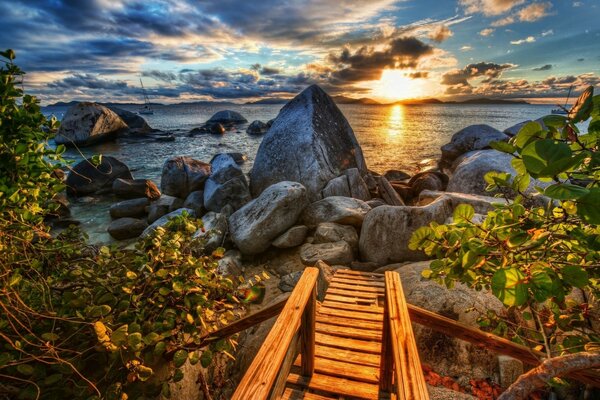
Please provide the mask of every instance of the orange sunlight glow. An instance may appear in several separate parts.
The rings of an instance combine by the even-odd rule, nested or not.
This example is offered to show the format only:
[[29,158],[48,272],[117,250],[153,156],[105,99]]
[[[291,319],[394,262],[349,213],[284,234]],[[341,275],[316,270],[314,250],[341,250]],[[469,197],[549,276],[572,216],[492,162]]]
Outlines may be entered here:
[[411,79],[406,71],[391,69],[383,69],[380,80],[375,82],[373,89],[374,96],[391,101],[415,98],[423,97],[425,95],[426,91],[424,79]]

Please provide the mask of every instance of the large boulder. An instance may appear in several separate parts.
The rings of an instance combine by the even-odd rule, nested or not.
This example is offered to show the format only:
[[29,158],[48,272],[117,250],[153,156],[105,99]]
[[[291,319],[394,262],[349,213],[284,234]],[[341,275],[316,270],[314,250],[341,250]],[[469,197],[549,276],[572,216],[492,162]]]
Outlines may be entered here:
[[226,125],[235,124],[239,124],[249,122],[238,112],[227,110],[223,110],[214,114],[207,122],[207,124],[214,124],[218,123]]
[[211,161],[212,174],[206,182],[204,190],[204,207],[211,211],[220,212],[225,206],[229,205],[235,210],[240,208],[251,200],[251,197],[246,178],[241,169],[234,159],[228,154],[220,154]]
[[444,190],[448,182],[448,177],[440,172],[430,171],[428,172],[422,172],[415,175],[409,180],[408,184],[411,188],[413,197],[417,196],[424,190],[428,190],[439,191]]
[[155,183],[147,179],[124,179],[118,178],[113,182],[112,189],[114,194],[118,197],[131,199],[145,197],[152,200],[160,199],[161,193]]
[[316,226],[324,222],[332,222],[347,225],[352,225],[356,227],[360,227],[366,214],[371,210],[370,206],[364,201],[352,198],[336,196],[331,196],[311,204],[302,212],[301,220],[305,225],[311,228]]
[[109,210],[111,218],[136,217],[142,217],[146,215],[146,208],[149,204],[148,198],[141,198],[126,200],[111,205]]
[[292,227],[278,237],[273,241],[272,245],[277,248],[290,248],[300,246],[304,241],[307,235],[308,231],[308,227],[301,225],[297,225]]
[[295,224],[304,208],[308,205],[306,190],[300,183],[284,181],[273,185],[263,191],[261,195],[231,215],[229,219],[229,225],[232,240],[243,254],[257,254],[267,250],[273,241]]
[[326,222],[318,225],[315,231],[313,244],[315,244],[336,242],[343,241],[347,242],[353,250],[358,250],[358,242],[359,238],[356,229],[352,226]]
[[148,226],[145,220],[128,217],[124,217],[115,220],[111,222],[107,229],[108,233],[115,239],[122,240],[134,238],[139,236]]
[[211,174],[211,165],[190,157],[182,156],[177,156],[166,161],[163,166],[161,181],[161,189],[164,194],[185,199],[191,192],[203,189],[205,182]]
[[184,200],[176,197],[166,195],[162,195],[160,198],[150,204],[147,209],[148,213],[148,223],[152,223],[163,216],[184,206]]
[[205,213],[204,202],[204,195],[203,191],[199,190],[200,191],[194,191],[189,194],[186,198],[183,204],[183,208],[189,208],[194,210],[197,216],[201,216]]
[[300,183],[306,187],[309,200],[315,201],[321,198],[321,191],[330,180],[338,176],[345,170],[351,168],[358,168],[362,176],[367,170],[362,151],[348,122],[330,97],[318,85],[312,85],[286,104],[261,142],[250,176],[252,195],[256,196],[269,186],[280,181],[294,181]]
[[496,141],[507,141],[510,137],[502,132],[488,125],[483,124],[479,125],[471,125],[455,133],[452,137],[450,143],[445,144],[441,148],[442,153],[441,164],[444,168],[451,166],[453,161],[458,157],[463,154],[471,151],[489,148],[491,142]]
[[330,265],[349,265],[354,259],[354,252],[350,245],[345,241],[337,241],[339,242],[313,244],[309,243],[304,244],[300,249],[300,257],[304,265],[313,266],[319,261],[322,261]]
[[363,261],[375,262],[382,265],[405,261],[415,261],[427,259],[427,257],[423,252],[410,250],[408,244],[413,232],[420,227],[425,226],[432,222],[442,223],[453,214],[453,205],[449,197],[442,196],[424,207],[404,206],[383,206],[373,209],[365,216],[360,235],[359,246],[360,255]]
[[259,120],[254,120],[248,127],[246,131],[248,134],[255,135],[260,135],[264,134],[268,131],[269,127],[267,124]]
[[115,135],[127,129],[127,125],[117,114],[106,107],[95,103],[85,102],[74,104],[69,108],[63,118],[57,135],[54,140],[58,144],[85,146],[112,139]]
[[113,157],[109,156],[103,156],[99,165],[96,166],[86,159],[76,164],[69,173],[66,181],[67,191],[68,195],[83,196],[93,194],[107,193],[111,191],[113,183],[117,178],[128,179],[134,179],[129,169],[125,164]]
[[145,119],[136,113],[113,106],[108,106],[109,109],[115,113],[124,121],[128,128],[130,133],[135,134],[144,134],[152,132],[153,130],[148,124]]
[[322,197],[324,198],[333,196],[352,197],[349,185],[348,178],[346,175],[342,175],[329,181],[322,191]]

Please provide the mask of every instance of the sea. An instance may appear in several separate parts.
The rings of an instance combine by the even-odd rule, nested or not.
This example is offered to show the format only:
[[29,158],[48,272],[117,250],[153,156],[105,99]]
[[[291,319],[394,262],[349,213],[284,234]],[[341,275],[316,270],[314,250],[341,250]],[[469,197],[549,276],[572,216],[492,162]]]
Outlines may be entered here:
[[[534,120],[550,113],[552,105],[514,104],[503,105],[451,104],[385,105],[340,104],[339,108],[348,120],[362,148],[368,168],[379,173],[394,169],[414,173],[437,162],[441,153],[440,147],[449,141],[454,133],[467,126],[475,124],[486,124],[501,130],[526,120]],[[130,167],[135,178],[151,179],[160,185],[160,177],[163,164],[168,158],[183,155],[207,162],[216,154],[226,152],[238,152],[247,155],[247,160],[241,167],[246,172],[250,171],[262,137],[246,134],[247,123],[220,135],[202,134],[191,137],[187,135],[191,129],[199,127],[215,113],[226,108],[239,112],[250,122],[257,120],[267,121],[276,117],[283,105],[234,105],[177,104],[177,105],[154,105],[154,115],[143,115],[150,127],[175,134],[175,141],[163,142],[123,138],[116,141],[77,149],[68,149],[64,158],[77,162],[83,158],[98,154],[116,157]],[[73,218],[79,220],[84,231],[88,233],[92,242],[101,243],[111,243],[110,236],[105,232],[110,220],[108,209],[117,199],[105,198],[85,198],[72,201],[71,207]],[[64,105],[43,107],[43,113],[62,119],[67,109]],[[121,108],[136,112],[140,106],[122,105]]]

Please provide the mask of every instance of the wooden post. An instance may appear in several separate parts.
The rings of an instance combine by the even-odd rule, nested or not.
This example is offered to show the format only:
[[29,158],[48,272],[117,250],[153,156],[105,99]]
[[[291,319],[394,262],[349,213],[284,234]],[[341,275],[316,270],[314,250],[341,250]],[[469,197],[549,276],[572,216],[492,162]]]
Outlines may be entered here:
[[383,325],[380,360],[380,390],[383,392],[391,393],[393,389],[393,355],[391,349],[390,322],[389,324],[389,311],[387,303],[387,299],[384,298],[384,306]]
[[315,335],[316,313],[316,306],[317,284],[312,289],[311,295],[309,299],[302,317],[301,328],[301,375],[308,377],[313,376],[315,360]]

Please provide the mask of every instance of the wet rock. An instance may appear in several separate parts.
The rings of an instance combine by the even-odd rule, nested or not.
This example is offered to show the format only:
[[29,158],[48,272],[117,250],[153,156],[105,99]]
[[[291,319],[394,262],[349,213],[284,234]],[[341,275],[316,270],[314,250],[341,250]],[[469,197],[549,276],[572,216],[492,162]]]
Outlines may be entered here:
[[371,209],[366,202],[357,199],[345,197],[333,196],[310,204],[302,213],[301,220],[304,224],[310,228],[315,227],[321,223],[326,222],[333,222],[346,225],[352,225],[358,227],[362,225],[364,217]]
[[353,226],[336,224],[337,223],[325,222],[327,223],[322,223],[317,226],[314,236],[314,244],[335,242],[346,241],[355,252],[358,248],[358,235],[356,230]]
[[205,213],[204,202],[204,193],[202,190],[192,191],[186,198],[181,207],[193,209],[197,216],[201,216]]
[[114,204],[110,207],[109,211],[112,218],[135,217],[144,217],[146,214],[146,207],[150,204],[148,198],[140,198],[122,201]]
[[100,164],[96,166],[86,159],[76,164],[69,173],[66,182],[68,195],[85,196],[87,195],[107,193],[111,191],[113,182],[118,178],[129,179],[133,179],[130,170],[125,164],[113,157],[109,156],[103,156]]
[[206,254],[212,253],[216,249],[225,245],[227,235],[229,232],[229,227],[227,217],[223,214],[210,211],[202,217],[203,227],[194,234],[193,238],[203,238],[205,242],[204,241],[203,249]]
[[147,219],[150,224],[154,222],[158,219],[165,215],[182,207],[183,205],[183,200],[179,198],[171,196],[166,195],[162,195],[158,200],[152,202],[147,208],[148,217]]
[[482,125],[471,125],[455,133],[452,137],[450,142],[441,147],[442,153],[440,164],[444,169],[451,166],[454,160],[463,154],[471,151],[489,148],[490,143],[494,141],[507,141],[509,136],[488,125],[480,124]]
[[354,259],[353,251],[349,244],[345,241],[338,241],[340,242],[315,244],[305,243],[300,249],[300,257],[303,264],[310,266],[315,265],[319,260],[331,265],[349,265]]
[[395,170],[388,170],[384,175],[384,177],[390,181],[403,181],[408,180],[412,177],[409,174],[403,171]]
[[239,113],[234,111],[228,110],[223,110],[214,114],[207,122],[207,124],[221,123],[226,125],[233,124],[237,124],[249,122]]
[[332,99],[318,86],[312,85],[284,106],[273,124],[261,142],[250,176],[252,194],[256,196],[273,183],[284,181],[293,181],[301,183],[306,187],[309,200],[315,201],[321,198],[321,191],[330,180],[338,176],[345,170],[351,168],[358,168],[362,175],[367,173],[366,165],[359,145],[349,124]]
[[161,195],[160,191],[153,181],[146,179],[124,179],[118,178],[113,182],[112,189],[113,193],[118,197],[131,199],[145,197],[152,200],[158,199]]
[[248,127],[246,131],[248,134],[255,135],[260,135],[264,134],[268,131],[269,127],[267,124],[259,120],[254,120]]
[[145,220],[127,217],[117,219],[111,222],[107,229],[108,233],[114,238],[118,240],[122,240],[134,238],[140,236],[148,226]]
[[163,166],[161,181],[161,189],[164,194],[185,199],[192,191],[203,189],[205,182],[211,174],[211,165],[185,156],[179,156],[167,160]]
[[118,115],[125,123],[127,126],[129,133],[136,134],[144,134],[152,132],[153,130],[148,124],[144,118],[137,114],[114,106],[108,106],[108,108]]
[[307,204],[306,190],[301,184],[294,182],[281,182],[271,186],[261,193],[259,197],[253,200],[231,215],[229,222],[232,240],[243,254],[257,254],[267,250],[273,241],[296,223],[300,214]]
[[308,231],[308,227],[301,225],[296,225],[287,230],[287,231],[273,241],[272,246],[279,248],[288,248],[300,246],[304,241],[307,235]]
[[58,144],[85,146],[113,139],[117,134],[127,129],[125,122],[115,113],[106,107],[95,103],[85,102],[74,104],[68,109],[63,118],[58,132],[54,140]]
[[347,175],[342,175],[329,181],[322,191],[322,197],[324,198],[334,196],[352,197],[348,181]]
[[395,206],[403,206],[405,205],[404,201],[389,182],[385,177],[378,177],[376,178],[378,185],[379,193],[381,197],[387,204]]
[[284,292],[291,292],[294,288],[300,279],[304,271],[298,271],[282,276],[278,286],[279,289]]
[[220,123],[213,123],[209,125],[208,126],[209,131],[211,134],[220,135],[221,135],[225,133],[226,131],[225,127]]
[[145,228],[140,236],[144,238],[148,236],[155,231],[158,227],[162,227],[166,225],[170,219],[182,215],[185,211],[190,217],[195,217],[195,213],[192,209],[180,208],[161,217],[156,220],[152,223],[146,228]]

